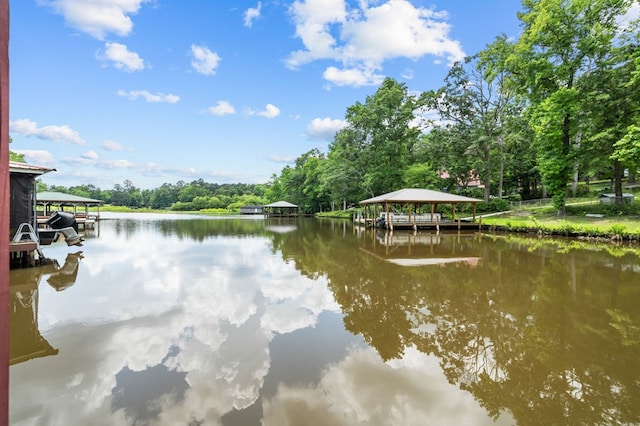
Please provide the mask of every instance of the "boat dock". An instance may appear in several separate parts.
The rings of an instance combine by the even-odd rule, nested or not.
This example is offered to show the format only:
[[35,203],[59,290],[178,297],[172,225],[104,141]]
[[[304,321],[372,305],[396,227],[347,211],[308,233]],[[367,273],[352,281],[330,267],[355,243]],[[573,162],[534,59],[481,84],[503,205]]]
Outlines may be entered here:
[[[416,188],[406,188],[361,201],[364,208],[353,221],[368,227],[384,228],[389,230],[400,229],[434,229],[438,230],[445,229],[477,229],[481,228],[481,222],[476,222],[476,206],[481,200],[438,191]],[[472,208],[472,216],[469,220],[461,218],[456,213],[457,204],[470,204]],[[447,213],[452,219],[444,217],[438,210],[438,206],[443,204],[452,206]]]
[[444,219],[438,214],[407,215],[403,214],[389,214],[388,219],[384,213],[374,219],[361,216],[354,218],[354,223],[369,228],[377,227],[391,230],[398,229],[406,229],[413,230],[424,229],[447,230],[476,230],[480,228],[481,224],[481,219],[477,221],[459,218],[455,220]]
[[[75,213],[75,220],[77,224],[79,229],[93,229],[96,225],[100,218],[98,214],[91,214]],[[38,215],[37,220],[39,229],[44,229],[48,228],[47,222],[51,216]]]

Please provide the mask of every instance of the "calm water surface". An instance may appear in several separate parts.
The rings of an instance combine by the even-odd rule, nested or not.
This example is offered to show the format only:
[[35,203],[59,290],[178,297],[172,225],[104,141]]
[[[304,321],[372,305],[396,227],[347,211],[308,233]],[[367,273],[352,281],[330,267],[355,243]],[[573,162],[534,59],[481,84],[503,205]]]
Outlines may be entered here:
[[350,222],[308,219],[283,222],[252,218],[212,218],[166,215],[112,214],[88,234],[82,252],[59,241],[44,250],[57,264],[11,272],[11,316],[10,423],[14,425],[547,425],[640,424],[640,257],[638,248],[487,234],[382,233],[354,228]]

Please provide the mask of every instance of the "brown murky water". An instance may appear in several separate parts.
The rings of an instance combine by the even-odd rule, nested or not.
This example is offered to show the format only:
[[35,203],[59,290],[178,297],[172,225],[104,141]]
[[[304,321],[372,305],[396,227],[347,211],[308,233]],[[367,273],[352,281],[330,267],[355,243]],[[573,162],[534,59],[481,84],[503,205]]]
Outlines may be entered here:
[[11,320],[10,421],[12,425],[496,425],[639,424],[640,418],[640,248],[484,234],[382,233],[354,228],[350,222],[308,219],[291,222],[266,221],[261,218],[210,218],[164,215],[113,215],[88,234],[82,252],[58,242],[44,250],[58,264],[11,272]]

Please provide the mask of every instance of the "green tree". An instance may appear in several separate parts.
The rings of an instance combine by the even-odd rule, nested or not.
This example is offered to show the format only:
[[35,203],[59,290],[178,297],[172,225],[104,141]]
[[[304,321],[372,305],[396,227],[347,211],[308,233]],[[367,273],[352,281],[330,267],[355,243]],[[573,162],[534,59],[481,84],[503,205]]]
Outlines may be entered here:
[[491,47],[487,48],[483,56],[479,55],[468,57],[462,62],[454,64],[445,79],[445,86],[428,97],[444,122],[453,124],[459,132],[467,135],[459,141],[464,144],[464,154],[468,158],[472,170],[458,172],[478,174],[484,187],[484,198],[487,202],[491,194],[492,180],[497,177],[499,184],[499,195],[502,195],[502,188],[504,164],[504,126],[509,114],[515,112],[513,107],[514,93],[509,84],[505,84],[505,72],[496,73],[492,61],[502,60],[504,53],[503,43],[496,43],[495,53],[491,52]]
[[[15,162],[26,163],[24,154],[17,153],[10,150],[9,153],[9,160]],[[9,137],[9,143],[10,145],[13,141],[11,137]]]
[[434,128],[420,140],[418,150],[429,157],[433,168],[438,172],[438,176],[442,177],[439,187],[446,190],[453,191],[460,187],[466,187],[469,182],[474,179],[474,163],[472,157],[467,155],[467,151],[471,137],[469,127],[465,125],[450,123],[445,125]]
[[329,197],[324,191],[325,186],[321,182],[322,171],[327,158],[317,149],[313,149],[296,158],[294,167],[286,166],[282,171],[280,177],[274,177],[270,191],[267,191],[267,198],[271,201],[288,201],[299,206],[301,211],[307,213],[314,213],[322,210],[323,206],[328,206],[330,202]]
[[111,204],[115,205],[132,207],[136,208],[143,207],[143,198],[140,189],[136,188],[132,182],[132,181],[126,179],[122,185],[116,183],[111,193]]
[[194,198],[209,195],[211,193],[202,179],[197,181],[193,181],[182,188],[181,189],[178,194],[178,200],[184,202],[191,202]]
[[627,167],[633,175],[640,165],[640,52],[637,48],[640,36],[636,25],[631,34],[627,34],[621,39],[626,42],[617,47],[616,52],[599,81],[603,83],[597,105],[604,110],[602,124],[607,124],[595,137],[601,137],[609,143],[613,142],[613,152],[607,151],[614,163],[621,166],[613,169],[618,172],[615,186],[616,199],[618,203],[622,202],[622,186],[620,181],[622,177],[622,167]]
[[9,154],[9,160],[15,162],[26,163],[25,157],[24,154],[17,153],[12,151],[10,151]]
[[578,158],[581,129],[581,108],[586,96],[585,89],[578,84],[583,77],[610,52],[618,32],[617,18],[625,14],[633,0],[523,0],[524,11],[517,15],[522,23],[522,33],[506,63],[511,74],[528,99],[531,111],[528,116],[535,134],[534,145],[544,185],[552,195],[559,215],[565,215],[565,192]]
[[410,187],[434,189],[438,189],[440,182],[440,178],[437,172],[427,163],[415,163],[408,167],[404,172],[403,181],[405,187]]
[[420,134],[419,128],[411,124],[415,118],[415,110],[421,106],[416,96],[410,95],[407,86],[387,77],[374,95],[367,97],[365,103],[358,102],[347,109],[346,118],[350,135],[354,139],[348,146],[356,150],[352,152],[342,151],[352,158],[356,157],[359,164],[358,169],[363,170],[362,183],[369,197],[398,189],[403,185],[403,172],[410,163],[411,153]]
[[271,203],[288,199],[288,176],[292,170],[291,166],[286,165],[281,171],[280,175],[273,174],[269,183],[268,188],[265,195],[267,199],[268,203]]
[[152,191],[150,198],[150,207],[154,209],[162,209],[169,208],[173,203],[177,201],[177,197],[170,184],[165,183],[158,188]]
[[363,189],[364,176],[366,172],[366,164],[358,158],[363,149],[358,144],[358,140],[355,132],[351,129],[347,128],[339,131],[330,145],[328,156],[322,179],[322,183],[334,209],[335,204],[341,204],[344,210],[348,204],[367,198],[368,194]]

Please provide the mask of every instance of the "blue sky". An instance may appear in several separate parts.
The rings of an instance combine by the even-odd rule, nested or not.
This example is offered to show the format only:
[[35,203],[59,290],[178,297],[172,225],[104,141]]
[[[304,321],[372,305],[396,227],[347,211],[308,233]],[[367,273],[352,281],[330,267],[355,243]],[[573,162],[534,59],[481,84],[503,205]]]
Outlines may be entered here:
[[92,184],[105,190],[128,179],[139,188],[155,188],[163,184],[200,179],[218,183],[264,183],[303,153],[315,148],[326,153],[335,132],[341,128],[347,108],[374,93],[385,76],[406,84],[410,91],[420,92],[440,87],[452,62],[479,51],[501,33],[517,38],[520,25],[515,13],[521,8],[518,0],[475,1],[471,0],[364,0],[358,1],[330,0],[262,1],[220,0],[10,0],[10,149],[25,154],[27,162],[57,169],[42,178],[46,184],[70,186]]

